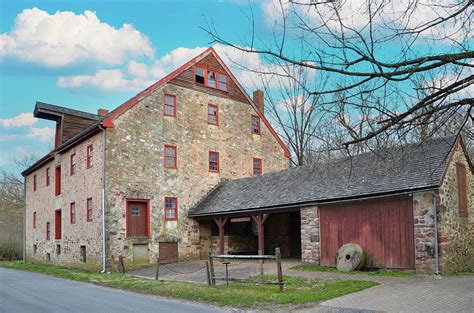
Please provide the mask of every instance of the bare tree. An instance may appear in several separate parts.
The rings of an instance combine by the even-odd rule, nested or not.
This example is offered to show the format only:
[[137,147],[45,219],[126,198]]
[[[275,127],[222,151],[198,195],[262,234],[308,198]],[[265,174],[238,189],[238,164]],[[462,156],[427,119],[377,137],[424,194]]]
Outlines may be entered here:
[[[332,114],[332,120],[336,120],[347,132],[343,146],[356,145],[356,151],[361,151],[361,144],[374,140],[381,142],[392,137],[404,138],[413,131],[418,131],[422,139],[438,133],[441,125],[451,125],[450,132],[458,133],[472,120],[474,99],[469,91],[474,82],[471,22],[473,10],[473,0],[437,2],[425,0],[388,1],[381,0],[353,1],[309,1],[305,0],[295,1],[274,0],[271,17],[273,21],[271,37],[255,30],[241,43],[230,41],[220,35],[212,23],[208,23],[206,30],[213,42],[226,45],[245,53],[257,54],[268,64],[281,68],[299,68],[309,71],[315,71],[324,85],[308,84],[305,77],[294,75],[302,70],[285,71],[283,76],[292,78],[296,86],[304,91],[305,99],[311,102],[317,98],[319,113]],[[283,131],[293,149],[299,151],[309,143],[302,144],[301,134],[317,135],[312,126],[307,129],[301,129],[301,124],[295,125],[295,120],[280,121],[281,125],[289,124],[299,131],[293,134]],[[318,122],[319,118],[312,117],[307,119]],[[266,75],[260,68],[253,70]],[[342,95],[344,102],[335,95]],[[350,122],[356,118],[360,123]]]

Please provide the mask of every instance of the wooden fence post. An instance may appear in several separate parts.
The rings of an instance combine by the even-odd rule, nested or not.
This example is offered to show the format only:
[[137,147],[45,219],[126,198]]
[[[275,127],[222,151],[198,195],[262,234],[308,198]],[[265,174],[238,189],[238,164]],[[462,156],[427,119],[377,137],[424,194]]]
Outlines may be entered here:
[[205,263],[206,265],[206,270],[207,282],[208,286],[211,286],[211,280],[210,269],[209,262],[207,259]]
[[283,279],[281,263],[281,255],[280,248],[278,247],[276,248],[275,249],[275,253],[277,266],[277,270],[279,287],[280,291],[283,292]]
[[121,254],[119,257],[119,261],[123,275],[124,274],[126,273],[125,265],[124,264],[123,257]]
[[155,258],[157,259],[156,264],[156,268],[155,279],[158,280],[159,280],[159,275],[160,261],[159,257]]
[[209,261],[210,275],[211,281],[211,285],[215,285],[215,279],[214,268],[213,261],[212,252],[209,251],[208,255]]

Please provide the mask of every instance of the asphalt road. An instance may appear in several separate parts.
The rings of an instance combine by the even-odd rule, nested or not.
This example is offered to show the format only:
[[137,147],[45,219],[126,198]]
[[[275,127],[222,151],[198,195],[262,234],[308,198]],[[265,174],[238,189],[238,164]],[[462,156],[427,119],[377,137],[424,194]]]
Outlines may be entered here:
[[164,312],[168,313],[181,312],[225,312],[221,309],[205,306],[127,292],[85,283],[60,279],[39,274],[0,268],[0,313],[15,313],[30,312],[39,313],[46,312],[50,313],[61,312],[101,313],[110,312],[118,313],[125,312],[139,312],[143,313],[152,312]]

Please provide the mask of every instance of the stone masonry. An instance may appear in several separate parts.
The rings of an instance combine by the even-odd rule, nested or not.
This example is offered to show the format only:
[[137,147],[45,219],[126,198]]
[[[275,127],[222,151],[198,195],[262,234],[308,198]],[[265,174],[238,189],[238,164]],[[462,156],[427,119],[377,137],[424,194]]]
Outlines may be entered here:
[[[116,119],[114,128],[107,130],[107,160],[106,183],[108,258],[115,259],[120,255],[124,256],[130,267],[133,261],[132,250],[133,244],[148,244],[150,261],[158,256],[159,242],[179,242],[179,260],[199,258],[208,251],[200,243],[200,230],[198,222],[187,218],[188,209],[194,205],[203,197],[222,179],[233,179],[252,175],[252,161],[254,157],[263,159],[263,173],[287,168],[288,161],[277,141],[262,122],[260,135],[252,134],[250,127],[253,110],[249,104],[222,97],[212,95],[168,83],[153,92]],[[138,242],[126,237],[126,226],[125,211],[126,199],[150,199],[150,239]],[[164,197],[178,197],[178,219],[174,221],[164,220]],[[176,169],[163,168],[165,143],[177,146],[178,164]],[[176,95],[177,103],[177,117],[163,116],[163,99],[165,93]],[[220,173],[208,172],[208,151],[216,151],[220,153]],[[219,108],[219,125],[208,125],[207,120],[208,103],[217,104]]]
[[301,208],[300,212],[301,216],[301,238],[302,260],[303,262],[314,263],[319,264],[320,260],[320,243],[319,220],[319,210],[316,206]]
[[[102,134],[99,133],[72,148],[63,154],[56,154],[54,160],[42,166],[26,177],[26,257],[27,261],[42,262],[51,261],[51,262],[97,270],[101,269],[102,243],[102,211],[101,202],[103,167],[103,153]],[[62,220],[62,239],[55,240],[55,210],[61,210]],[[61,195],[55,197],[55,167],[61,165]],[[86,168],[86,147],[92,143],[94,151],[92,168]],[[92,221],[86,221],[86,203],[88,198],[92,198]],[[70,157],[71,153],[75,153],[76,163],[76,175],[70,176]],[[70,206],[71,202],[75,202],[76,214],[76,224],[70,224]],[[46,240],[46,222],[50,222],[50,240]],[[82,263],[81,246],[85,246],[86,252],[86,262]],[[48,167],[50,172],[50,184],[46,187],[46,171]],[[33,191],[33,176],[37,175],[37,190]],[[36,212],[36,229],[33,228],[33,212]]]
[[434,213],[433,202],[434,192],[425,192],[423,193],[419,193],[413,194],[414,233],[415,253],[415,267],[418,272],[433,273],[435,264],[435,236]]

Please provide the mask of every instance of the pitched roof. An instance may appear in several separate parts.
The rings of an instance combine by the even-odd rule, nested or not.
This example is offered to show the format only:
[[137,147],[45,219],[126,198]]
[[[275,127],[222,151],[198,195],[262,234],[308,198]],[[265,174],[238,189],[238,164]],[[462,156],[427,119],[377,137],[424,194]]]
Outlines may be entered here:
[[221,183],[215,188],[189,212],[189,217],[202,217],[206,216],[267,209],[273,209],[301,204],[318,203],[400,193],[433,188],[440,186],[444,172],[449,160],[451,149],[456,141],[456,136],[434,139],[419,144],[411,144],[334,160],[324,163],[293,168],[278,172],[234,180],[228,180]]
[[68,108],[61,106],[45,103],[37,101],[35,107],[34,112],[34,116],[37,117],[56,120],[55,117],[62,114],[66,114],[75,116],[86,119],[98,121],[101,120],[102,117],[98,115],[86,112]]
[[213,48],[212,47],[207,49],[203,52],[180,67],[154,84],[150,86],[109,113],[106,116],[102,123],[106,127],[114,127],[114,121],[117,117],[161,86],[170,81],[211,53],[224,69],[240,90],[245,96],[249,103],[278,142],[282,148],[286,157],[290,157],[290,151],[278,135],[266,118],[257,108],[245,90],[232,73]]

